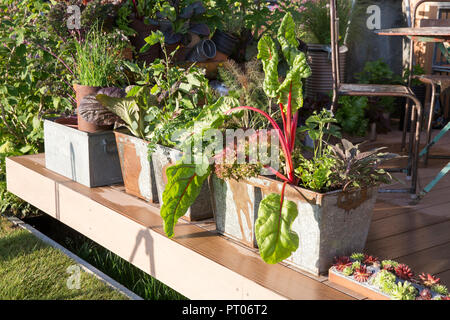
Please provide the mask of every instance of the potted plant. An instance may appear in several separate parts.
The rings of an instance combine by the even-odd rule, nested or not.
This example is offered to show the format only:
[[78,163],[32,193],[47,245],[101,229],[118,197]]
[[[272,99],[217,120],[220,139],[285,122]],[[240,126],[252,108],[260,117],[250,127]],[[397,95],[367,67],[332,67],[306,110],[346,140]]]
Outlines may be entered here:
[[146,44],[145,39],[154,31],[158,30],[158,26],[154,21],[159,5],[166,1],[154,0],[125,0],[122,4],[118,11],[116,22],[118,26],[130,39],[131,43],[135,49],[137,60],[150,63],[160,56],[160,47],[158,43],[147,49],[145,53],[141,53],[140,49]]
[[[278,49],[274,41],[268,36],[263,36],[258,45],[258,56],[262,61],[265,74],[264,89],[267,95],[278,102],[282,119],[282,127],[267,113],[255,107],[244,106],[231,109],[226,114],[250,110],[260,114],[271,124],[280,141],[284,168],[280,172],[265,166],[274,176],[250,178],[240,181],[238,189],[218,188],[213,184],[213,196],[228,199],[225,206],[214,200],[215,219],[229,221],[233,220],[244,221],[258,245],[261,257],[268,263],[285,261],[315,274],[326,272],[336,254],[364,247],[379,183],[388,181],[390,176],[382,170],[377,169],[376,164],[380,157],[379,149],[364,153],[345,139],[341,145],[330,146],[324,141],[326,134],[335,134],[335,127],[327,125],[337,121],[326,111],[319,115],[315,114],[306,123],[306,130],[315,142],[313,156],[307,159],[295,148],[298,113],[303,101],[302,80],[311,74],[305,54],[298,50],[298,43],[294,33],[295,27],[291,14],[286,14],[277,33],[283,56],[289,68],[285,78],[280,84],[277,69],[279,61]],[[178,164],[166,170],[169,182],[163,196],[167,198],[161,209],[164,220],[164,228],[168,236],[173,236],[173,225],[183,213],[183,209],[193,201],[203,182],[207,180],[212,170],[197,170],[192,166]],[[173,190],[186,190],[181,195]],[[235,191],[234,206],[230,201]],[[179,202],[179,206],[172,205]]]
[[238,7],[228,3],[222,5],[222,10],[215,9],[217,11],[214,16],[215,20],[219,22],[212,38],[212,40],[215,44],[217,49],[217,54],[213,61],[226,61],[230,55],[231,56],[239,42],[240,33],[244,26],[244,15],[240,12]]
[[[153,22],[159,26],[163,33],[167,50],[169,54],[176,50],[174,61],[185,61],[191,51],[199,51],[198,58],[207,58],[194,61],[202,62],[215,56],[215,45],[207,39],[210,34],[210,30],[207,24],[204,23],[204,15],[206,10],[201,0],[193,2],[176,0],[164,2],[159,8],[157,15],[158,19]],[[206,45],[204,42],[200,44],[202,40],[207,41]]]
[[[166,51],[163,34],[159,31],[146,38],[148,47],[160,42],[165,59],[157,59],[142,71],[136,64],[126,63],[133,71],[143,76],[136,86],[130,88],[126,98],[114,98],[103,95],[97,95],[97,99],[106,107],[120,117],[125,123],[131,135],[125,132],[115,131],[126,191],[148,201],[157,202],[162,202],[162,192],[167,181],[165,171],[166,167],[171,163],[175,163],[182,155],[181,151],[174,148],[177,144],[170,138],[176,130],[183,128],[194,117],[203,111],[198,105],[202,101],[208,106],[211,99],[207,81],[200,69],[193,67],[185,69],[173,65],[171,61],[172,56]],[[195,220],[210,217],[212,213],[208,190],[206,185],[204,192],[205,198],[193,204],[194,208],[202,208],[202,210],[191,210],[188,219]]]
[[361,253],[354,253],[349,256],[343,256],[335,257],[334,263],[329,272],[329,280],[334,283],[338,284],[373,299],[380,300],[449,300],[450,298],[447,287],[441,283],[440,279],[430,274],[423,273],[416,276],[409,266],[392,260],[380,260],[376,257]]
[[[111,87],[118,83],[121,78],[122,72],[120,69],[121,61],[120,52],[114,49],[117,43],[113,41],[100,32],[98,28],[93,28],[86,36],[85,41],[75,41],[75,46],[76,50],[75,57],[75,69],[74,69],[76,81],[74,88],[76,94],[77,110],[85,96],[96,94],[102,88]],[[78,129],[87,132],[95,132],[101,130],[112,129],[111,125],[98,125],[89,122],[81,116],[78,109]]]
[[[305,35],[305,41],[308,45],[308,60],[313,74],[307,79],[306,86],[306,91],[308,96],[314,96],[319,93],[327,93],[331,91],[332,87],[331,44],[329,9],[329,0],[308,0],[296,5],[295,15],[300,21],[297,33]],[[346,58],[348,51],[347,43],[349,36],[349,32],[355,29],[360,19],[364,14],[359,13],[360,7],[353,5],[353,1],[349,0],[337,1],[337,16],[340,22],[339,24],[340,62],[339,70],[341,79],[344,81],[346,72]]]

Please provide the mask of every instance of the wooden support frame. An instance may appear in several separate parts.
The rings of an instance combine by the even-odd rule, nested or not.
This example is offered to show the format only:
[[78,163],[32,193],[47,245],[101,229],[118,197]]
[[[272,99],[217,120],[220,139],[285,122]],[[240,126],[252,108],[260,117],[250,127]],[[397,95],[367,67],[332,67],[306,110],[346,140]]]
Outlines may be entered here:
[[315,279],[281,264],[273,265],[265,264],[260,258],[258,253],[243,247],[215,233],[192,223],[180,222],[175,229],[176,236],[169,240],[164,234],[158,208],[123,192],[121,187],[104,187],[92,189],[81,185],[50,171],[45,168],[43,154],[38,155],[15,157],[6,159],[8,190],[55,218],[78,231],[189,298],[195,299],[299,299],[347,300],[355,298],[334,288],[324,279]]

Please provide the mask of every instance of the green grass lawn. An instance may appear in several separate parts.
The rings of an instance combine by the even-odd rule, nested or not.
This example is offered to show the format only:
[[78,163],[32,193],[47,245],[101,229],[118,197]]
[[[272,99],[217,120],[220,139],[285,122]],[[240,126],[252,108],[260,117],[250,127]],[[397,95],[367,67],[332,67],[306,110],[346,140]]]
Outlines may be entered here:
[[113,299],[128,299],[124,295],[108,286],[91,274],[81,271],[79,280],[80,288],[68,289],[67,281],[72,276],[66,270],[77,263],[58,250],[46,244],[27,231],[15,226],[3,217],[0,217],[0,299],[63,299],[67,300],[78,299],[96,300]]

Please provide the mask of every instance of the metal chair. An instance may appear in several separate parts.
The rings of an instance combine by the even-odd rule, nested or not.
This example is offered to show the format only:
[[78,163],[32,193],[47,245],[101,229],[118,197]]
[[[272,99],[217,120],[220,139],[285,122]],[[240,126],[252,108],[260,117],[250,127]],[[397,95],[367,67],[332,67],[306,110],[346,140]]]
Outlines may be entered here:
[[[333,112],[337,104],[339,95],[358,96],[389,96],[404,97],[411,100],[414,104],[414,108],[411,113],[411,124],[415,126],[415,131],[411,130],[409,140],[409,150],[408,165],[406,169],[408,176],[411,176],[411,189],[384,190],[384,192],[409,192],[416,195],[418,172],[418,156],[420,137],[421,122],[416,120],[422,118],[422,107],[420,102],[408,86],[397,85],[355,84],[342,83],[340,80],[339,67],[339,36],[338,32],[339,28],[339,19],[336,13],[336,0],[330,0],[331,43],[332,51],[333,96],[331,109]],[[404,130],[402,140],[402,150],[404,147],[406,136],[406,131],[407,121],[404,122]],[[408,110],[404,113],[408,116]]]
[[[435,139],[431,142],[432,134],[432,125],[436,102],[439,97],[439,90],[443,83],[450,81],[450,75],[431,74],[416,76],[412,75],[411,68],[410,69],[410,82],[413,77],[423,83],[431,86],[431,99],[429,112],[428,112],[426,148],[419,154],[419,157],[424,156],[424,164],[427,165],[429,158],[449,159],[449,156],[438,156],[430,155],[430,148],[438,141]],[[441,45],[435,45],[433,56],[433,64],[432,69],[436,72],[450,72],[449,67],[444,65],[436,63],[437,55],[437,48],[441,50],[442,54],[446,60],[447,66],[450,61],[448,56],[444,50],[447,50]],[[446,20],[436,19],[421,19],[419,27],[447,27],[450,25],[450,21]],[[450,3],[450,0],[433,1],[431,0],[420,0],[414,7],[412,11],[412,26],[414,27],[416,23],[416,17],[419,6],[424,3],[429,2],[445,2]],[[441,13],[439,13],[437,18],[440,18]]]

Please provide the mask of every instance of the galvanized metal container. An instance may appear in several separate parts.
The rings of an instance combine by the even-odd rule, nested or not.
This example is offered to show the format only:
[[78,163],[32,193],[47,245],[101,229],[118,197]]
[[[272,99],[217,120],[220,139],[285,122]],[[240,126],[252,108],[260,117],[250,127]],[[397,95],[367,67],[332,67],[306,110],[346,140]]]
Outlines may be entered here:
[[148,143],[144,140],[128,134],[123,131],[116,131],[114,132],[116,140],[120,162],[126,193],[130,194],[150,202],[157,203],[158,199],[154,170],[152,161],[148,158]]
[[[346,193],[339,191],[322,194],[314,192],[298,187],[287,185],[285,192],[286,199],[293,201],[298,205],[298,215],[291,228],[299,235],[299,248],[285,262],[316,275],[327,272],[331,265],[335,256],[344,255],[363,251],[367,238],[377,194],[377,188],[371,188],[354,192]],[[281,193],[282,183],[265,177],[252,178],[238,182],[233,180],[225,181],[213,176],[211,185],[213,197],[214,214],[218,232],[230,236],[248,246],[257,247],[254,231],[254,227],[261,199],[271,193]]]
[[[327,94],[332,91],[333,81],[332,73],[331,52],[328,46],[316,44],[308,44],[308,64],[310,65],[312,73],[310,77],[306,81],[306,93],[308,97],[314,97],[317,93]],[[346,57],[349,49],[345,46],[340,46],[340,78],[343,83],[345,81],[346,67]]]
[[[155,150],[152,154],[152,160],[155,171],[156,184],[157,188],[159,202],[162,206],[162,195],[167,183],[166,169],[174,164],[182,158],[182,152],[178,150],[160,145],[157,145]],[[209,184],[205,183],[203,186],[199,196],[195,201],[186,214],[183,219],[190,221],[197,221],[212,218],[213,214]]]
[[45,158],[46,168],[71,179],[79,183],[89,187],[96,187],[122,183],[122,175],[113,131],[104,131],[93,133],[89,133],[77,130],[76,125],[71,126],[47,120],[44,120],[44,136]]

